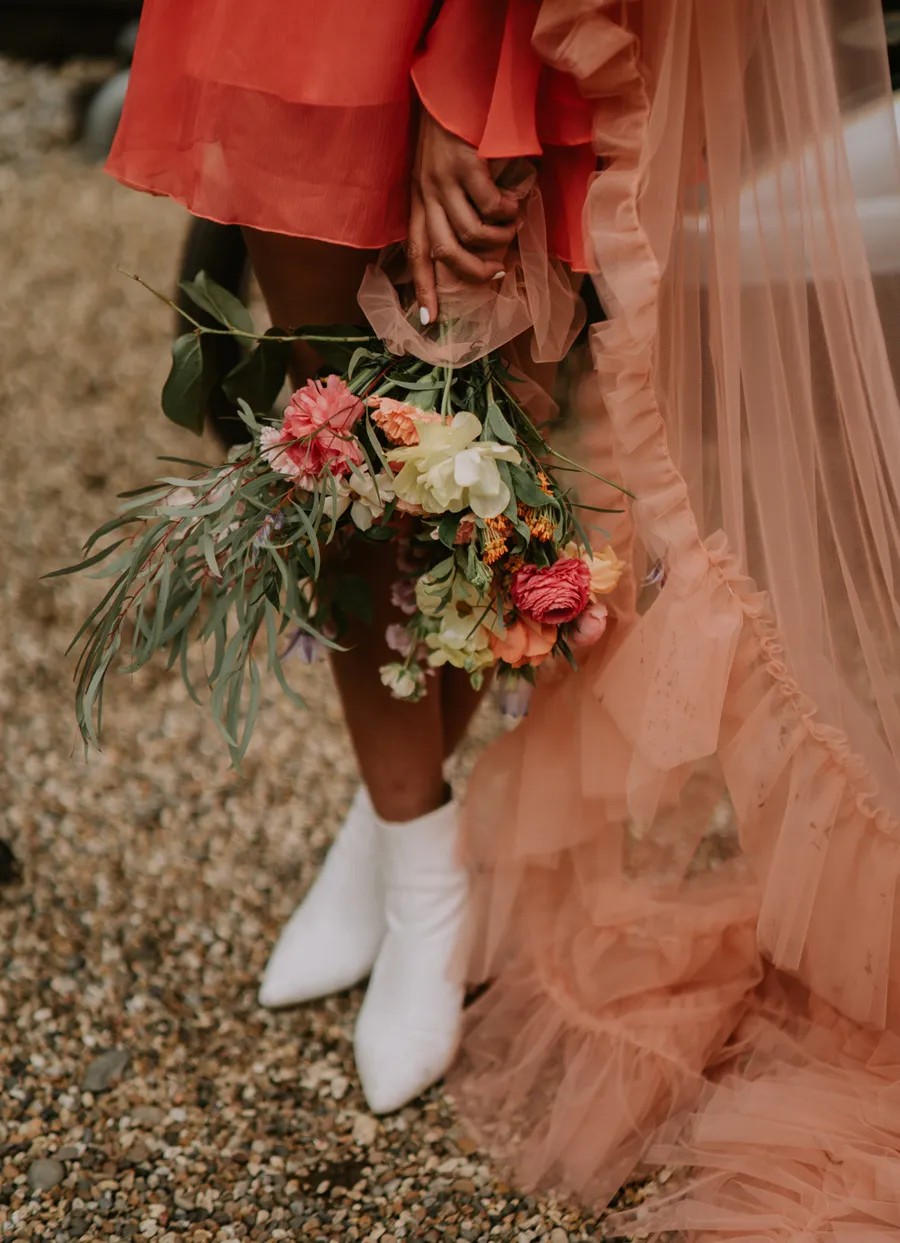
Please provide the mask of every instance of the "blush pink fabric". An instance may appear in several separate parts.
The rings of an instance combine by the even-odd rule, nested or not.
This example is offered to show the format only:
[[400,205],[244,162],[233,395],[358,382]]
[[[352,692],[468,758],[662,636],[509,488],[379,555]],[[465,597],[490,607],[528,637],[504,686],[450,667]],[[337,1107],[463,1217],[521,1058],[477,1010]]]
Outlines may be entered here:
[[573,78],[593,108],[593,143],[605,167],[590,187],[585,223],[608,322],[593,329],[594,372],[582,385],[581,455],[603,475],[618,477],[638,498],[611,533],[630,570],[611,598],[609,631],[576,675],[560,669],[545,677],[526,721],[491,747],[477,765],[466,800],[466,852],[475,876],[475,909],[465,948],[466,970],[491,984],[473,1006],[451,1087],[469,1126],[527,1187],[563,1185],[598,1206],[641,1169],[667,1167],[670,1177],[641,1206],[611,1215],[611,1234],[672,1232],[691,1243],[897,1243],[900,1238],[900,661],[900,418],[896,390],[900,220],[894,270],[870,275],[844,126],[864,114],[889,195],[900,187],[900,172],[877,0],[806,4],[771,0],[544,0],[534,38],[543,57]]

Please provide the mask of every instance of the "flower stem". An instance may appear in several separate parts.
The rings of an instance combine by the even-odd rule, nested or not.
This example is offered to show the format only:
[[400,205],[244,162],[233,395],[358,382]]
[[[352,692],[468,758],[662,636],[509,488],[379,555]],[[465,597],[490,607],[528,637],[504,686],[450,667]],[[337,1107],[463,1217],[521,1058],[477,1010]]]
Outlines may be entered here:
[[445,368],[444,385],[441,406],[441,413],[442,417],[446,418],[450,411],[451,395],[451,390],[453,379],[453,369],[450,365]]
[[334,342],[352,344],[363,344],[370,343],[375,339],[373,334],[346,336],[309,332],[278,335],[253,332],[232,327],[213,328],[202,324],[171,299],[151,286],[137,274],[127,272],[119,266],[118,271],[131,278],[193,326],[196,333],[210,335],[226,335],[258,342],[264,339],[276,342],[291,342],[302,341],[314,343]]

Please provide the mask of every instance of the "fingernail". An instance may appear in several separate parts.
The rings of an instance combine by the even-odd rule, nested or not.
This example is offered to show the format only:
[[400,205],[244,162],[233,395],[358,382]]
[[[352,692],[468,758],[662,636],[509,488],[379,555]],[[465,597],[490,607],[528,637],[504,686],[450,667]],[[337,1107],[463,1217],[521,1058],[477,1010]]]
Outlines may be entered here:
[[493,276],[492,280],[502,280],[506,274],[505,270],[500,270]]
[[419,315],[420,321],[423,326],[427,326],[430,322],[430,313],[426,307],[422,306],[419,310]]

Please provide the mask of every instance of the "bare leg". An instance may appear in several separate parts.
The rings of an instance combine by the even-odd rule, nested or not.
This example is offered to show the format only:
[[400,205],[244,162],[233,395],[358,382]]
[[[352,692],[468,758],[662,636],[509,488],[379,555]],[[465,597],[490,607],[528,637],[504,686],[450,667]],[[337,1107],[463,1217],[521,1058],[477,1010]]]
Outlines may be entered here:
[[[396,550],[391,544],[379,545],[357,541],[350,548],[346,569],[363,577],[372,592],[374,611],[372,627],[356,623],[346,638],[350,650],[333,658],[334,672],[360,768],[377,812],[390,821],[409,821],[438,807],[444,800],[442,765],[444,749],[439,678],[422,701],[412,704],[395,700],[380,683],[378,666],[396,657],[386,647],[383,634],[388,623],[403,619],[390,603],[390,586],[397,577]],[[314,241],[247,230],[247,240],[253,266],[274,322],[284,326],[360,322],[361,315],[355,295],[371,253]],[[295,379],[302,383],[319,364],[314,352],[306,345],[297,349]]]

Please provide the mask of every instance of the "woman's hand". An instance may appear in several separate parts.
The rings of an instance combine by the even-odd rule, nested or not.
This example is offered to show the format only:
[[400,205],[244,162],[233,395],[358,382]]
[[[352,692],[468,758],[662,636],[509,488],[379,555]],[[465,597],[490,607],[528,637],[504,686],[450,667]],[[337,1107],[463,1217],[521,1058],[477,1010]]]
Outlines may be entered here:
[[521,200],[508,191],[501,190],[493,181],[487,164],[468,143],[445,130],[423,108],[421,118],[418,149],[413,178],[407,250],[423,325],[435,321],[438,315],[435,264],[442,264],[461,280],[480,284],[501,275],[505,253],[516,233]]

